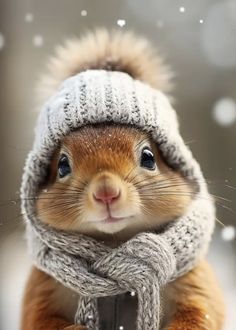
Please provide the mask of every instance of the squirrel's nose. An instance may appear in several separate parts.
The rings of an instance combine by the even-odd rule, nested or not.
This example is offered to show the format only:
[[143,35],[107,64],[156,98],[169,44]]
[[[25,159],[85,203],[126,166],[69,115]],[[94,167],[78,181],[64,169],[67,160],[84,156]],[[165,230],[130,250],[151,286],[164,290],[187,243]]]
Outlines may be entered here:
[[105,204],[110,204],[114,202],[119,199],[120,195],[120,189],[112,187],[102,187],[93,193],[93,195],[94,199],[98,202],[101,202]]

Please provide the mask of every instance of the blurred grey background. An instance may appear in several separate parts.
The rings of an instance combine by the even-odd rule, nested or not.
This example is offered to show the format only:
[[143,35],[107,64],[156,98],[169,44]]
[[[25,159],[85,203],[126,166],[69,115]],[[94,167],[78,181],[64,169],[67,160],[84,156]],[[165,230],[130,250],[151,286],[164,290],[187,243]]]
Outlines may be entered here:
[[236,241],[235,237],[236,197],[236,154],[235,150],[236,128],[236,1],[216,0],[180,1],[172,0],[63,0],[33,1],[27,0],[0,0],[0,139],[1,143],[0,184],[0,330],[18,330],[21,297],[30,262],[27,255],[19,206],[19,188],[24,160],[32,144],[33,130],[37,114],[34,108],[34,89],[37,78],[43,69],[47,56],[51,54],[56,44],[60,43],[70,36],[79,35],[88,29],[99,26],[103,27],[132,30],[150,39],[159,49],[175,72],[175,88],[172,94],[176,100],[175,106],[179,115],[182,134],[201,164],[206,177],[210,181],[209,186],[212,193],[228,200],[218,199],[218,218],[226,227],[217,222],[214,238],[209,255],[209,259],[215,269],[224,292],[227,308],[226,330],[234,330],[236,322]]

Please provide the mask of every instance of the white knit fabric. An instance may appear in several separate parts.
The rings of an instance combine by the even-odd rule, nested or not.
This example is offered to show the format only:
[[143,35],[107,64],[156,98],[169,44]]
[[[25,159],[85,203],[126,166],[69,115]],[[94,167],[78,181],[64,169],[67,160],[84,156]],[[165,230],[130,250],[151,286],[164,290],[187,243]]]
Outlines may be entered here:
[[[99,70],[88,70],[66,80],[52,98],[46,103],[42,109],[35,133],[35,140],[32,151],[28,155],[24,171],[21,190],[22,208],[28,228],[29,247],[36,266],[48,273],[66,286],[79,293],[80,298],[75,319],[76,323],[86,324],[90,330],[99,329],[96,298],[134,290],[138,293],[139,306],[137,324],[137,330],[157,330],[159,326],[159,293],[160,287],[192,269],[206,252],[214,226],[215,211],[213,202],[209,194],[199,166],[180,136],[175,112],[163,94],[121,72],[110,72]],[[199,190],[185,215],[169,225],[161,234],[141,233],[116,249],[112,249],[86,236],[59,231],[41,223],[35,215],[35,199],[39,185],[45,178],[46,170],[53,152],[61,139],[71,131],[87,124],[110,122],[133,125],[151,134],[169,165],[197,183]]]

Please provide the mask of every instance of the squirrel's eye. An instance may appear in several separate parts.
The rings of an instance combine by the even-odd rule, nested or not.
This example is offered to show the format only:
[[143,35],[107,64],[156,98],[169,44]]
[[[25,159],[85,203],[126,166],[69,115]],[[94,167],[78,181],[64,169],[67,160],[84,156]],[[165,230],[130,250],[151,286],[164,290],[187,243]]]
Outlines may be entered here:
[[140,162],[141,167],[143,167],[149,170],[155,170],[156,166],[154,155],[151,150],[147,147],[146,147],[142,150],[141,159],[141,164]]
[[71,170],[68,158],[65,154],[62,154],[59,160],[58,165],[58,172],[59,178],[62,178],[71,173]]

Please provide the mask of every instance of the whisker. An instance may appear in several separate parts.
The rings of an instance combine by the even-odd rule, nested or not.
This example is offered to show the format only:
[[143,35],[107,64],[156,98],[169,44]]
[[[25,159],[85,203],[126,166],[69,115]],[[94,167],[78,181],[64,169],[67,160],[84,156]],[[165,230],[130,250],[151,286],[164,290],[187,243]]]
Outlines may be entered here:
[[216,221],[223,227],[225,228],[227,226],[219,220],[219,219],[215,217]]
[[[158,197],[163,196],[179,196],[188,197],[192,197],[192,194],[190,193],[182,192],[178,192],[172,191],[172,192],[165,193],[167,192],[162,193],[162,192],[157,194],[159,195],[155,197],[154,198],[153,194],[144,194],[144,196],[142,196],[143,200],[146,196],[146,201],[155,200],[157,200]],[[231,208],[217,201],[215,201],[216,205],[217,205],[233,213],[234,214],[236,214],[236,212]],[[199,196],[199,198],[207,200],[210,200],[210,198],[205,196]]]
[[226,184],[225,186],[231,189],[236,190],[236,187]]

